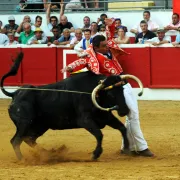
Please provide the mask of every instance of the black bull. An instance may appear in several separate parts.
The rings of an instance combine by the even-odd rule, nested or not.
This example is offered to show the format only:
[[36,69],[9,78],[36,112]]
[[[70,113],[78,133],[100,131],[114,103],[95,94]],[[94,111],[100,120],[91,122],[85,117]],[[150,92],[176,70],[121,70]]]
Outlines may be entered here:
[[[114,117],[110,111],[103,111],[97,108],[93,103],[91,98],[91,94],[94,88],[98,85],[99,81],[105,79],[102,86],[107,87],[118,82],[122,79],[118,76],[114,76],[106,77],[102,75],[96,75],[90,72],[80,73],[72,76],[66,79],[56,83],[43,86],[35,87],[31,85],[23,86],[24,87],[33,89],[18,90],[13,93],[7,92],[3,87],[3,82],[7,77],[16,75],[20,64],[23,58],[23,54],[21,52],[17,57],[13,66],[9,72],[2,77],[1,82],[1,90],[6,95],[12,97],[12,101],[8,109],[10,117],[14,123],[17,129],[15,134],[11,141],[11,143],[18,159],[22,159],[22,155],[20,150],[20,146],[23,141],[32,147],[36,147],[36,139],[45,133],[49,129],[57,130],[80,128],[84,128],[93,135],[94,135],[97,141],[97,145],[93,153],[93,158],[96,159],[102,154],[102,142],[103,136],[101,129],[107,125],[120,131],[124,140],[124,148],[128,153],[129,143],[126,134],[126,128],[119,120]],[[125,102],[122,85],[106,91],[103,90],[98,93],[97,101],[101,107],[110,107],[115,106],[120,116],[124,116],[128,114],[129,110]],[[49,91],[44,91],[43,89],[63,90],[65,92]],[[66,90],[82,92],[87,92],[90,94],[80,93],[66,92]],[[35,88],[42,89],[38,92]]]

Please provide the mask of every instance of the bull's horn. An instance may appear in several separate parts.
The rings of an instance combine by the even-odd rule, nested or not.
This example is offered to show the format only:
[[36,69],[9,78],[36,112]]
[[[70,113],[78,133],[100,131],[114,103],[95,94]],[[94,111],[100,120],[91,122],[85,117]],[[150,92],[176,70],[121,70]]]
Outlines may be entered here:
[[95,87],[92,93],[92,96],[91,94],[93,104],[99,109],[105,111],[118,110],[119,107],[117,106],[115,106],[111,108],[104,108],[99,105],[96,100],[96,94],[97,94],[99,90],[100,90],[105,86],[103,84],[99,84],[99,85]]
[[139,94],[138,92],[138,96],[141,96],[143,93],[143,85],[139,78],[138,78],[135,76],[127,74],[128,75],[120,75],[120,78],[123,79],[128,79],[129,78],[135,80],[139,85],[141,90]]

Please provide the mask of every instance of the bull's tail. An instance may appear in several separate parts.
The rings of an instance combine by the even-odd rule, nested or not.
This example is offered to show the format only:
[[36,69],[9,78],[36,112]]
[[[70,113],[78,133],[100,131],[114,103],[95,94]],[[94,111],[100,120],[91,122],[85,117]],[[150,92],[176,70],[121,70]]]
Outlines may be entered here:
[[21,51],[16,58],[14,63],[9,72],[2,76],[0,84],[2,92],[7,96],[12,97],[14,96],[14,93],[7,92],[4,88],[3,85],[4,85],[4,81],[7,77],[11,76],[15,76],[17,73],[21,62],[23,58],[23,54]]

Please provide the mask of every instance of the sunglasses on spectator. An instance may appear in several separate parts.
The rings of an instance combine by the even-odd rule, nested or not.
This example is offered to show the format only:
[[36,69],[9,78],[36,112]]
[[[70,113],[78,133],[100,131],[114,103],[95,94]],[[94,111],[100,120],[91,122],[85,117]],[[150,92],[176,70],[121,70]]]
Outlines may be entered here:
[[15,20],[9,20],[9,22],[15,22]]
[[50,20],[55,22],[57,20]]

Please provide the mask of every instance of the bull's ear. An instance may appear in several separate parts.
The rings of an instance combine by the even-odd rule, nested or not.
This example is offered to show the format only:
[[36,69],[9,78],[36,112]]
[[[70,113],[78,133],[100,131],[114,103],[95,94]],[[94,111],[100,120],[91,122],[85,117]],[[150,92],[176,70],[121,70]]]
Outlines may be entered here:
[[103,84],[105,87],[110,86],[116,83],[121,81],[121,78],[118,76],[110,76],[108,77],[104,80]]

